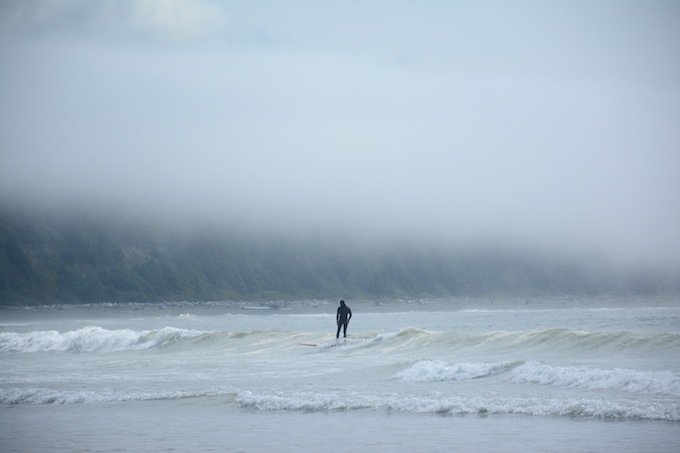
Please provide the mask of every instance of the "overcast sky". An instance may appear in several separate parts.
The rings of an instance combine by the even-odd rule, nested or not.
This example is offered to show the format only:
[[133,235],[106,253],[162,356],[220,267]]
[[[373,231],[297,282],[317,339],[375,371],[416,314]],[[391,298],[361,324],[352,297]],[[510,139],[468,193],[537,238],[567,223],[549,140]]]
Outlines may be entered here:
[[75,200],[103,206],[121,204],[203,221],[213,215],[250,225],[304,229],[342,226],[349,232],[437,237],[460,241],[502,238],[534,245],[600,249],[627,259],[661,259],[680,264],[680,1],[636,1],[275,1],[101,0],[7,0],[0,3],[0,194],[10,200],[45,200],[57,205]]

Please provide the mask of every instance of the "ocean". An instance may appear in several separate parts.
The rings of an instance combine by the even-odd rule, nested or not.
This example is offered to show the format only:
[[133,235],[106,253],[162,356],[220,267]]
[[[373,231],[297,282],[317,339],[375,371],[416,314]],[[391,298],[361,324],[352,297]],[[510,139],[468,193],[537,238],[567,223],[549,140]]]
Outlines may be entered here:
[[0,451],[5,452],[248,452],[345,450],[359,452],[537,451],[546,452],[680,452],[680,300],[676,298],[562,298],[558,298],[347,301],[353,312],[346,339],[335,339],[335,301],[281,302],[263,305],[235,302],[141,304],[97,304],[81,306],[0,307]]

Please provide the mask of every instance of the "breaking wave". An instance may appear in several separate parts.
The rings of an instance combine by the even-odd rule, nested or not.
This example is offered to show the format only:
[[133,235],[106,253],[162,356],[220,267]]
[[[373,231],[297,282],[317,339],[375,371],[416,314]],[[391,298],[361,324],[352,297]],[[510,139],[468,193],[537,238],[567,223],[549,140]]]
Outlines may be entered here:
[[602,398],[572,398],[465,396],[430,395],[412,396],[388,393],[328,392],[262,392],[224,388],[188,391],[158,391],[117,393],[113,391],[98,392],[92,391],[61,391],[45,388],[25,389],[0,389],[0,404],[79,404],[136,401],[171,400],[194,398],[221,398],[225,404],[235,404],[240,407],[268,411],[309,411],[314,412],[368,410],[421,414],[460,415],[516,414],[523,415],[588,417],[599,418],[680,421],[680,407],[672,401],[659,401],[653,405],[645,401],[627,400],[612,401]]
[[89,326],[80,329],[61,333],[57,331],[36,331],[24,333],[6,332],[0,334],[0,352],[23,352],[27,353],[44,352],[114,352],[130,350],[142,350],[179,342],[188,339],[192,339],[210,334],[207,332],[167,327],[158,330],[136,331],[127,329],[117,330],[109,330],[99,327]]
[[530,383],[535,384],[583,388],[594,390],[618,391],[680,397],[680,376],[668,371],[645,371],[617,368],[611,370],[576,366],[570,367],[553,366],[535,361],[522,362],[524,361],[488,363],[463,363],[449,364],[445,362],[425,360],[417,362],[394,376],[394,378],[406,382],[430,382],[455,381],[484,378],[507,374],[506,379],[514,384]]
[[198,391],[141,391],[120,393],[112,390],[106,391],[78,390],[58,390],[47,388],[36,388],[18,389],[0,389],[0,404],[16,405],[23,404],[72,404],[103,403],[133,401],[171,400],[206,397],[216,397],[233,395],[233,390],[224,388]]
[[515,383],[533,383],[537,384],[585,388],[593,390],[608,390],[665,395],[680,397],[680,377],[669,371],[642,371],[618,368],[609,370],[583,367],[565,367],[543,364],[536,361],[530,361],[512,370],[510,380]]
[[461,363],[450,365],[442,361],[431,361],[420,361],[405,370],[400,372],[395,375],[396,379],[406,382],[423,382],[454,381],[483,378],[503,373],[522,363],[520,362],[478,363]]
[[224,339],[249,339],[256,341],[266,338],[274,340],[278,348],[284,345],[293,346],[300,341],[318,343],[318,351],[347,351],[381,347],[383,352],[445,348],[449,350],[515,350],[534,350],[614,353],[635,350],[642,352],[662,351],[666,353],[680,352],[680,333],[643,334],[625,331],[589,331],[565,328],[539,329],[522,332],[506,332],[502,331],[479,333],[460,331],[430,331],[414,327],[409,327],[393,332],[374,332],[353,336],[340,343],[329,339],[330,335],[320,337],[311,333],[274,331],[230,332],[206,331],[169,327],[153,330],[137,331],[128,329],[110,330],[95,326],[88,326],[73,331],[61,332],[56,331],[0,332],[0,352],[112,352],[130,350],[142,350],[172,344],[185,344],[189,346],[193,343]]
[[412,397],[393,394],[337,393],[316,393],[310,392],[288,393],[261,393],[242,390],[236,397],[236,403],[243,407],[265,410],[326,411],[367,410],[390,411],[412,413],[427,413],[447,415],[488,414],[511,414],[549,416],[565,416],[602,418],[680,421],[680,407],[671,403],[662,403],[651,405],[637,401],[622,401],[614,402],[603,399],[584,399],[530,398],[435,396],[420,396]]

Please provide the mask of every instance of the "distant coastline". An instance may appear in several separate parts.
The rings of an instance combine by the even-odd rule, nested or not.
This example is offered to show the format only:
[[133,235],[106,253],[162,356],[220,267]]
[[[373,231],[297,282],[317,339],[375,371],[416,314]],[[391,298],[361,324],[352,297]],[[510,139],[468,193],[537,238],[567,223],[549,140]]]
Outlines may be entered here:
[[0,305],[82,304],[103,302],[147,302],[237,300],[260,302],[283,300],[352,298],[379,299],[478,296],[532,297],[537,296],[584,295],[592,296],[633,294],[652,295],[680,293],[680,276],[643,267],[624,270],[590,260],[577,261],[554,256],[478,247],[422,247],[396,242],[368,247],[364,244],[342,242],[335,239],[290,239],[250,236],[225,232],[208,234],[182,233],[142,222],[128,222],[91,215],[40,216],[6,210],[0,212]]

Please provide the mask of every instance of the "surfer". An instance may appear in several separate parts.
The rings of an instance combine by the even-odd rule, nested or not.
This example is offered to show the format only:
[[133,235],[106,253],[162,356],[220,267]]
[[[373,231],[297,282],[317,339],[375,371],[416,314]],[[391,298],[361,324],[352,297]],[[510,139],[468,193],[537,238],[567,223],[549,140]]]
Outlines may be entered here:
[[342,327],[344,336],[346,338],[347,327],[350,320],[352,316],[352,312],[350,308],[346,305],[344,300],[340,300],[340,305],[337,310],[336,318],[337,324],[337,329],[336,338],[338,338]]

